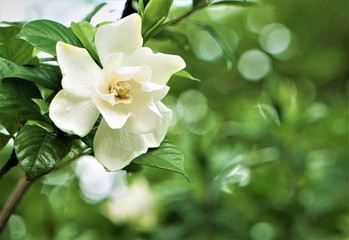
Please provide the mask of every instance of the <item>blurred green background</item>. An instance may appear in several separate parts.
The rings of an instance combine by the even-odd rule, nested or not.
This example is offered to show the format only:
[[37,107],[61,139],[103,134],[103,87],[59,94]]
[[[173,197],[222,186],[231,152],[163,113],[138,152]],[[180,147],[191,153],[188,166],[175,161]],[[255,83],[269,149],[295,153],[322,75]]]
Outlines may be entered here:
[[[349,239],[348,182],[348,2],[343,0],[265,0],[260,6],[247,8],[221,5],[200,10],[147,43],[152,48],[162,52],[178,54],[184,58],[187,64],[187,70],[202,82],[173,77],[169,83],[171,90],[164,102],[174,110],[174,118],[169,136],[182,150],[186,159],[185,166],[192,182],[174,173],[148,168],[127,175],[128,190],[119,175],[97,173],[82,164],[51,174],[34,184],[11,219],[1,239],[166,239],[251,239],[255,240],[294,239],[324,240]],[[0,207],[4,204],[22,171],[18,166],[0,181]],[[190,9],[190,5],[173,8],[172,14],[177,17]],[[0,155],[0,164],[4,164],[11,150],[6,148]]]

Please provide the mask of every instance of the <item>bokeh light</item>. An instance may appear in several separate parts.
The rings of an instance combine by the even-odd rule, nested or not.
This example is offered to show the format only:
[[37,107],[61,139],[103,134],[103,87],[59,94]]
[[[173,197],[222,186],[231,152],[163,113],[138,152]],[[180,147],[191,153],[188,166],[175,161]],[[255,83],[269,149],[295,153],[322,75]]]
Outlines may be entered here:
[[255,81],[261,80],[264,77],[271,71],[272,67],[270,58],[263,52],[257,49],[252,49],[247,51],[242,54],[238,61],[238,68],[239,72],[246,80]]

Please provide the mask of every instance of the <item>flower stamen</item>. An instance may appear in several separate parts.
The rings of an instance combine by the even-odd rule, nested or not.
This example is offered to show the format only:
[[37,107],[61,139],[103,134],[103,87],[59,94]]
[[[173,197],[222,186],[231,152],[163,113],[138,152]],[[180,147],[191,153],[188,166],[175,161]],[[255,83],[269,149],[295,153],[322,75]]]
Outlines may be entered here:
[[128,93],[130,92],[130,85],[124,82],[120,81],[113,81],[110,85],[109,89],[109,93],[114,94],[116,98],[121,99],[129,99],[130,97]]

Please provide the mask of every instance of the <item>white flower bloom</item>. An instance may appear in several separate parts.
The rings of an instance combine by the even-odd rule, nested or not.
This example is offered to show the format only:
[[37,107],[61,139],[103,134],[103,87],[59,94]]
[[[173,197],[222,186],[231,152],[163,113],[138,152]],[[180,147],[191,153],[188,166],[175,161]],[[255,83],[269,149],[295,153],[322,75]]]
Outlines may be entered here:
[[97,31],[95,37],[96,48],[103,67],[102,69],[98,66],[85,49],[58,42],[56,48],[58,61],[63,75],[62,84],[63,89],[55,96],[50,105],[50,118],[62,131],[83,137],[89,133],[99,116],[103,117],[95,136],[93,145],[95,157],[106,168],[111,171],[115,171],[121,169],[127,165],[136,157],[146,152],[149,147],[158,147],[166,134],[173,113],[161,101],[170,89],[166,84],[171,75],[185,67],[185,63],[180,56],[158,53],[153,53],[151,49],[142,46],[143,42],[141,34],[141,19],[139,15],[133,14],[114,23],[102,26]]

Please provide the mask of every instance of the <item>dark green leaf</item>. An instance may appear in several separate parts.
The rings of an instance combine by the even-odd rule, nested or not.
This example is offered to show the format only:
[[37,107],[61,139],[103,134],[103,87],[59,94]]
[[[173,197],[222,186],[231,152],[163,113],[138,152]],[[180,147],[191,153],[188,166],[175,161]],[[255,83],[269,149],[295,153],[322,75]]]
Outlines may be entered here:
[[209,2],[208,0],[192,0],[193,7],[196,8],[200,8],[207,5]]
[[19,120],[34,119],[40,120],[42,117],[37,106],[31,99],[34,98],[39,98],[41,97],[40,93],[37,88],[34,84],[30,82],[17,79],[4,79],[0,81],[0,114],[2,114],[13,117]]
[[24,25],[22,29],[17,37],[26,41],[37,48],[54,56],[56,56],[56,42],[61,41],[78,47],[82,47],[79,41],[72,31],[63,25],[53,21],[47,20],[35,20]]
[[58,67],[54,66],[47,65],[31,66],[19,66],[14,63],[0,57],[0,79],[9,78],[19,78],[27,80],[42,86],[50,89],[57,90],[61,89],[61,84],[60,84],[62,77],[61,73]]
[[95,47],[94,40],[95,36],[96,28],[93,26],[88,22],[84,21],[85,22],[76,23],[72,22],[71,24],[71,28],[73,32],[79,39],[83,45],[89,52],[92,57],[99,62],[99,58]]
[[11,136],[5,134],[0,132],[0,151],[6,146],[8,142],[11,138]]
[[173,2],[173,0],[150,0],[148,4],[146,6],[143,14],[142,23],[142,35],[143,35],[149,31],[150,29],[154,29],[154,26],[158,26],[163,22],[164,22],[168,15],[168,14]]
[[225,40],[225,39],[220,36],[215,29],[208,25],[204,23],[196,21],[190,21],[190,24],[202,30],[207,32],[217,44],[220,48],[224,57],[226,62],[227,68],[229,71],[232,67],[232,65],[234,54],[234,53],[231,47]]
[[25,172],[28,179],[32,180],[41,176],[48,173],[53,170],[68,153],[70,151],[72,144],[70,139],[48,132],[44,129],[38,126],[26,125],[19,132],[14,142],[15,150],[19,163]]
[[106,3],[104,2],[102,3],[101,3],[95,7],[95,9],[84,18],[84,21],[90,22],[93,17],[100,9],[106,5]]
[[4,58],[9,60],[19,65],[24,65],[30,62],[33,57],[33,47],[29,44],[21,39],[17,39],[15,38],[20,31],[20,27],[11,26],[9,27],[4,27],[0,28],[0,58]]
[[166,138],[165,139],[158,148],[149,150],[148,152],[138,157],[132,161],[132,163],[152,167],[173,171],[181,174],[189,180],[189,178],[184,170],[184,157],[180,150],[174,145]]
[[229,5],[234,6],[251,7],[256,6],[256,3],[252,2],[245,1],[233,0],[213,0],[210,4],[209,2],[209,6],[216,5]]
[[188,72],[186,70],[182,70],[178,72],[174,75],[176,76],[184,78],[195,81],[199,81],[200,83],[200,80],[194,77]]
[[14,135],[18,130],[19,129],[19,125],[18,121],[14,118],[3,114],[0,114],[0,127],[3,126],[1,127],[5,128],[10,135]]

